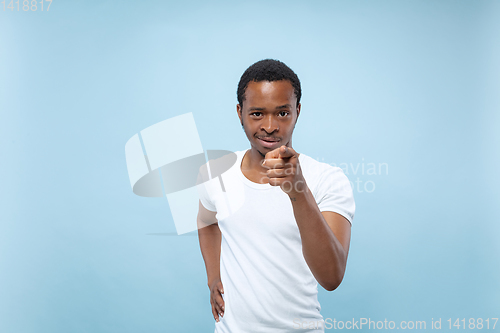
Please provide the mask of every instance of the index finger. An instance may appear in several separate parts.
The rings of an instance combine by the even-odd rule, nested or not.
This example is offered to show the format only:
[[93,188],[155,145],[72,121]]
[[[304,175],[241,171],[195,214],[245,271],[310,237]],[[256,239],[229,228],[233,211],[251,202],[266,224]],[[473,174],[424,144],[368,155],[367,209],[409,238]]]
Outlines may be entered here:
[[290,147],[283,145],[265,154],[265,160],[268,159],[277,159],[281,158],[282,159],[289,158],[295,155],[296,155],[296,153],[294,149]]
[[269,152],[265,154],[265,159],[275,159],[279,158],[280,152],[281,147],[278,147]]
[[279,150],[279,154],[280,158],[288,158],[293,156],[297,154],[296,153],[293,148],[286,146],[281,146]]

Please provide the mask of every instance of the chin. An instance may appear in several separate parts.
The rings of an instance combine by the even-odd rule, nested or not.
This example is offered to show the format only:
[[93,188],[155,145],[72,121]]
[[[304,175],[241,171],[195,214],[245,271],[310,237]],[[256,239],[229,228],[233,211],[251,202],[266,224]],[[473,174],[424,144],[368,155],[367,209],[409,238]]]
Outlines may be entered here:
[[271,150],[266,150],[266,148],[265,147],[261,147],[261,146],[257,144],[253,144],[252,147],[254,149],[263,157],[265,157],[266,153]]
[[266,157],[265,156],[268,151],[267,152],[265,147],[258,147],[260,148],[256,148],[256,149],[260,154],[262,157]]

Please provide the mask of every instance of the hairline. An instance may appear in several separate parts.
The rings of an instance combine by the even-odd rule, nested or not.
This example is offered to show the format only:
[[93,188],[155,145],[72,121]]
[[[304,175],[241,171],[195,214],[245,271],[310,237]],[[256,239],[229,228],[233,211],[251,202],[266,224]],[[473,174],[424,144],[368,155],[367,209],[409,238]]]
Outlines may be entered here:
[[274,80],[270,81],[266,79],[262,80],[258,80],[254,79],[251,80],[245,85],[243,94],[242,95],[242,99],[241,104],[239,102],[238,105],[240,105],[240,108],[243,109],[243,105],[242,104],[245,102],[246,98],[246,91],[248,87],[248,85],[252,82],[257,82],[255,83],[261,82],[265,82],[263,81],[270,82],[276,82],[285,81],[289,82],[293,90],[293,93],[295,97],[297,100],[295,107],[297,108],[300,103],[298,99],[297,93],[295,87],[294,88],[293,83],[290,79],[285,78],[278,80]]

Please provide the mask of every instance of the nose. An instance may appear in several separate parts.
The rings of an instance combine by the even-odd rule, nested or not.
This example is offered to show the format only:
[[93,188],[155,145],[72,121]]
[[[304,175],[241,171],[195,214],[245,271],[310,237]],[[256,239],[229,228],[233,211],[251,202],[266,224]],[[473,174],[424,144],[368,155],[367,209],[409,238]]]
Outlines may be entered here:
[[270,134],[274,132],[279,130],[279,124],[277,120],[272,115],[268,115],[266,118],[265,116],[261,124],[261,129],[265,131],[266,133]]

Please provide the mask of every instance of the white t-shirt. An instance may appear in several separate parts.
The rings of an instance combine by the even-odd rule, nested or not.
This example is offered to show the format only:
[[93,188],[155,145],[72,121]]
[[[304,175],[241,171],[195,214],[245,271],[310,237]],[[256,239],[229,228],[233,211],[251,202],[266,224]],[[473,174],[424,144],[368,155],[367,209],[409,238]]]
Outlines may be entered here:
[[[324,332],[324,322],[317,297],[317,282],[304,259],[300,235],[289,197],[280,187],[252,182],[244,176],[241,170],[241,163],[246,150],[236,152],[236,163],[222,175],[197,186],[201,202],[206,209],[217,212],[216,216],[222,236],[220,268],[221,280],[224,288],[225,314],[215,326],[215,333],[264,332]],[[301,153],[298,157],[303,176],[317,203],[320,211],[331,211],[343,215],[351,224],[355,211],[355,205],[351,186],[342,169],[315,160]]]

